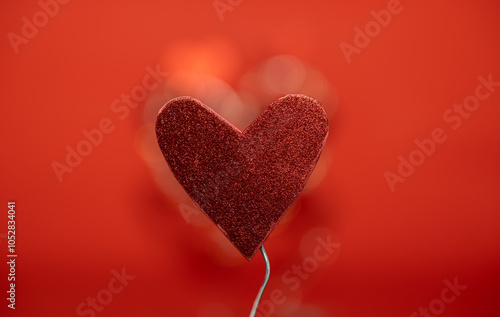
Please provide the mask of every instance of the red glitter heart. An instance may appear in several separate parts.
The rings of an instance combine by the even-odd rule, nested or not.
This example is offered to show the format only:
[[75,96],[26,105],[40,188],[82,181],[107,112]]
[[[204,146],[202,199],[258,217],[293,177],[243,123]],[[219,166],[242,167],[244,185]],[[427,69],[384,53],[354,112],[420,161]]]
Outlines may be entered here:
[[314,99],[303,95],[288,95],[271,103],[263,113],[242,132],[212,110],[197,100],[190,97],[182,97],[171,100],[160,110],[156,124],[156,133],[160,148],[175,177],[193,200],[218,227],[247,260],[251,260],[292,203],[303,189],[319,158],[328,134],[328,124],[327,117],[320,103]]

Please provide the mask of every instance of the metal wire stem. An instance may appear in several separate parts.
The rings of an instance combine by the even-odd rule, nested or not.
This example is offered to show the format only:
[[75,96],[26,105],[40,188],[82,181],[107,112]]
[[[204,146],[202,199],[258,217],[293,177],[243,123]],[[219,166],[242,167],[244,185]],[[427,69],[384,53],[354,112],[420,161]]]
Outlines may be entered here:
[[269,280],[270,274],[270,263],[268,257],[266,253],[263,244],[261,247],[261,252],[263,256],[265,262],[266,268],[266,272],[265,277],[258,294],[254,302],[254,304],[252,310],[250,314],[250,317],[255,317],[260,300]]

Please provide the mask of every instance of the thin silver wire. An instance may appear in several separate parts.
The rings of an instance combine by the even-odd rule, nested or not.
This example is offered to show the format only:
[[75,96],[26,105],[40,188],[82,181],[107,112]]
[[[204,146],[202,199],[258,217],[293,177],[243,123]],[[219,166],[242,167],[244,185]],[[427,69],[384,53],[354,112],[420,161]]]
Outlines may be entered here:
[[261,252],[263,256],[265,263],[266,267],[266,271],[264,280],[259,292],[254,302],[254,304],[252,310],[250,314],[250,317],[255,317],[262,295],[266,287],[269,280],[270,274],[270,263],[268,257],[266,253],[263,244],[261,247]]

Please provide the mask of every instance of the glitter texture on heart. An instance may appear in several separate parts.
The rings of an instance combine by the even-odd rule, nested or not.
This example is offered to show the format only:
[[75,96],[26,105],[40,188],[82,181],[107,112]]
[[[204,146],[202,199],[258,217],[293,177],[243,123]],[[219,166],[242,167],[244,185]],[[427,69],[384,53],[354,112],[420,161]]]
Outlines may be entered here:
[[218,227],[247,260],[251,260],[287,210],[303,189],[319,158],[328,134],[328,122],[326,114],[319,102],[310,97],[299,95],[288,95],[273,102],[242,132],[201,102],[191,97],[179,97],[168,102],[159,112],[156,124],[156,133],[160,148],[173,174],[188,194],[200,208]]

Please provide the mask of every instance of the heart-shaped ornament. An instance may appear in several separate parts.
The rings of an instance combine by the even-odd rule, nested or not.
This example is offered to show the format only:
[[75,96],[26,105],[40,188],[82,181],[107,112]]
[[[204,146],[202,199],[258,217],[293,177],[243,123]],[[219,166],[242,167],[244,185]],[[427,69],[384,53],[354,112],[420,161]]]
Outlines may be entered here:
[[328,122],[326,114],[319,102],[310,97],[299,95],[287,95],[272,103],[242,132],[212,110],[197,100],[190,97],[175,98],[167,103],[159,112],[156,124],[156,133],[160,148],[173,174],[188,194],[200,208],[218,227],[247,260],[251,260],[292,203],[303,189],[318,160],[324,146],[328,133]]

